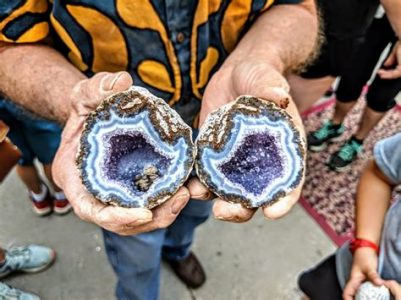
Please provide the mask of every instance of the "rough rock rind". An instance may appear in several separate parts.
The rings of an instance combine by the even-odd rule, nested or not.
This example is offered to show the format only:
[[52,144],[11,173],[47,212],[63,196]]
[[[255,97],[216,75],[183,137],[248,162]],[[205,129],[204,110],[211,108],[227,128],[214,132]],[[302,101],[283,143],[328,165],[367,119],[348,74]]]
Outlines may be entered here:
[[[123,207],[143,207],[152,208],[162,203],[172,196],[184,183],[190,174],[193,167],[196,150],[192,141],[192,129],[181,119],[182,118],[161,99],[156,97],[144,88],[133,87],[127,91],[115,94],[105,100],[87,117],[82,134],[76,162],[81,174],[82,182],[89,192],[102,202]],[[129,158],[136,157],[145,158],[149,159],[156,158],[144,167],[142,173],[136,174],[134,178],[122,180],[121,172],[125,172],[124,176],[138,170],[136,162]],[[127,146],[137,144],[135,150],[127,150],[127,147],[119,151],[118,146],[124,142]],[[109,155],[112,151],[119,154],[120,158],[114,159]],[[147,153],[141,153],[139,149],[143,149],[147,149]],[[134,157],[130,151],[137,151]],[[152,165],[158,163],[163,165]]]
[[[202,183],[221,198],[229,202],[240,203],[245,207],[252,208],[273,204],[298,186],[303,178],[305,154],[305,142],[289,115],[282,109],[272,102],[249,96],[241,96],[234,101],[222,107],[209,115],[201,129],[196,141],[197,155],[195,166],[197,174]],[[255,154],[253,169],[248,168],[252,165],[235,158],[237,154],[245,161],[247,152],[255,152],[246,137],[255,138],[254,143],[259,145],[259,152]],[[255,172],[258,163],[262,164],[265,170],[269,170],[268,162],[275,168],[276,176],[265,175],[270,172]],[[282,185],[278,184],[280,177],[288,178]],[[270,145],[267,152],[260,151],[265,145]],[[246,167],[242,170],[235,171],[235,166]],[[228,165],[230,172],[235,174],[224,173]],[[263,161],[262,157],[270,157],[269,161]],[[267,182],[265,187],[263,179],[269,176]],[[265,139],[265,143],[261,143],[260,139]],[[228,175],[232,175],[229,180]],[[271,192],[269,193],[269,183]]]

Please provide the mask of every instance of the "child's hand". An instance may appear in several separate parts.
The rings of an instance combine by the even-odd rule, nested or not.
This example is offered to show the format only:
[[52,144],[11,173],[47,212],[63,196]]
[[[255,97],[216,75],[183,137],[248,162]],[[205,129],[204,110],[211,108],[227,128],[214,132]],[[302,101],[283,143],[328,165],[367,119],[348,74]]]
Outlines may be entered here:
[[389,280],[391,281],[385,281],[384,284],[390,291],[393,296],[395,299],[396,300],[401,300],[401,285],[397,282],[393,280]]
[[377,254],[375,250],[371,248],[363,247],[365,248],[359,248],[355,251],[353,261],[350,277],[345,287],[343,294],[343,300],[353,300],[358,289],[362,282],[366,281],[370,281],[374,284],[378,286],[383,285],[384,281],[382,280],[377,272],[378,261]]

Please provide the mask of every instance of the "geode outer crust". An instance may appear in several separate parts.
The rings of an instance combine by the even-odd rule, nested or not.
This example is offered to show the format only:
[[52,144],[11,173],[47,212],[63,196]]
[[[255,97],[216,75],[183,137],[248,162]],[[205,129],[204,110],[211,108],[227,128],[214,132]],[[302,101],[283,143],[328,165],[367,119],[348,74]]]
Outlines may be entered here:
[[127,91],[115,94],[105,100],[87,117],[81,139],[77,159],[77,165],[80,171],[82,181],[87,190],[99,200],[105,203],[126,207],[145,207],[149,209],[161,204],[173,195],[184,183],[192,170],[196,153],[192,138],[192,129],[181,119],[182,118],[161,99],[156,97],[144,88],[138,87],[132,87]]
[[251,96],[242,96],[232,102],[211,113],[201,128],[196,143],[197,151],[197,158],[195,164],[197,174],[202,183],[221,198],[229,202],[240,203],[245,207],[252,208],[273,204],[298,186],[303,178],[305,154],[305,142],[300,133],[294,124],[290,115],[271,101],[262,100]]

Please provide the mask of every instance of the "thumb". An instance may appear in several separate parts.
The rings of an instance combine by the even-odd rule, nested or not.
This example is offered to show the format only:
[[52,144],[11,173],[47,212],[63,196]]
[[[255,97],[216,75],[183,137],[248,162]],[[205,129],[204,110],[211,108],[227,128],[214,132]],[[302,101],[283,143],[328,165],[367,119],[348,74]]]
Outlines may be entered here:
[[380,286],[384,284],[384,280],[380,278],[379,274],[375,271],[371,270],[367,275],[368,280],[370,281],[377,286]]
[[79,116],[86,116],[91,111],[97,107],[101,101],[112,94],[126,90],[131,86],[133,82],[131,76],[126,72],[111,73],[105,72],[101,72],[88,79],[80,81],[73,89],[71,96],[72,105]]
[[346,300],[350,300],[354,299],[354,297],[359,287],[364,280],[364,277],[362,276],[351,276],[350,280],[349,280],[344,289],[343,294],[343,299]]
[[109,94],[126,90],[127,89],[133,84],[133,82],[132,78],[129,73],[128,73],[124,71],[123,72],[113,73],[105,75],[101,80],[100,85],[101,92]]
[[288,105],[290,100],[290,96],[288,90],[284,87],[263,87],[265,88],[259,90],[259,94],[257,91],[252,95],[259,98],[271,101],[275,103],[279,106],[284,109],[286,109]]
[[385,67],[389,67],[393,66],[396,62],[396,54],[394,50],[395,48],[393,50],[384,62],[383,64]]

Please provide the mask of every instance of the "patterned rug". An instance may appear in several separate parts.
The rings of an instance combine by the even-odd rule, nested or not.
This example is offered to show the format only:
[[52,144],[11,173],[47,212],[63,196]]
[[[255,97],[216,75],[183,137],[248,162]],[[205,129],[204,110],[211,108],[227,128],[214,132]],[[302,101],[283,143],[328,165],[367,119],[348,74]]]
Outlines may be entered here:
[[[392,135],[401,130],[401,107],[397,106],[389,112],[385,116],[369,135],[364,142],[364,149],[362,154],[349,170],[341,173],[329,170],[325,164],[331,154],[335,152],[344,141],[349,138],[356,129],[360,119],[365,103],[364,99],[360,99],[355,107],[348,115],[345,121],[346,132],[339,143],[330,145],[326,150],[317,153],[309,152],[308,154],[306,179],[303,192],[300,203],[335,243],[340,245],[347,240],[352,237],[354,230],[354,203],[355,195],[358,179],[365,164],[372,155],[372,149],[374,144],[378,141],[384,138]],[[304,122],[307,132],[314,130],[321,126],[322,122],[327,119],[332,115],[335,100],[331,99],[320,104],[303,114]]]

